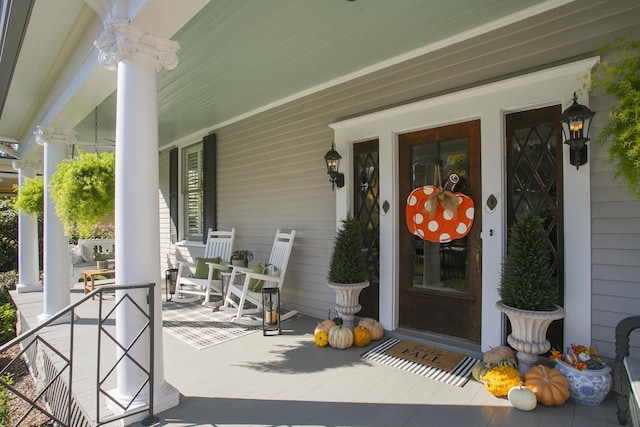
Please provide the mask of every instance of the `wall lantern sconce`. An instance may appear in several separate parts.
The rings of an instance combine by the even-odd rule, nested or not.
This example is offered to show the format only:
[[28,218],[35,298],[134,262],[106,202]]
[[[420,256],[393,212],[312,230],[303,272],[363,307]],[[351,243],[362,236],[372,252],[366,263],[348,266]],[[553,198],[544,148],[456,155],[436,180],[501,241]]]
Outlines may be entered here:
[[587,163],[588,155],[588,148],[586,144],[589,140],[589,135],[591,120],[596,113],[587,107],[577,103],[577,97],[574,92],[573,104],[564,111],[560,117],[562,127],[562,131],[565,139],[564,143],[570,146],[570,164],[576,166],[576,168]]
[[332,143],[331,149],[325,154],[324,159],[326,163],[327,173],[330,177],[330,181],[332,184],[332,189],[336,190],[335,187],[342,188],[344,185],[344,174],[339,172],[339,167],[340,161],[342,157],[335,149],[334,143]]

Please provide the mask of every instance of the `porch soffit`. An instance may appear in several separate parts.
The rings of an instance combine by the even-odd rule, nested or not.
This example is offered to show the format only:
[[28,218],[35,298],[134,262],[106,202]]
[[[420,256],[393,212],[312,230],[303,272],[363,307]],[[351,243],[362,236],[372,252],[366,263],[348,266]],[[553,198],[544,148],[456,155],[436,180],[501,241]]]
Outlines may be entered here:
[[[178,69],[159,75],[159,130],[160,146],[181,140],[196,141],[209,130],[277,105],[282,99],[295,100],[298,95],[307,108],[312,108],[313,99],[322,99],[322,105],[336,105],[333,120],[433,96],[591,55],[605,40],[639,29],[640,5],[630,0],[614,4],[587,0],[578,6],[570,3],[514,20],[499,20],[502,15],[495,13],[493,22],[484,13],[481,20],[472,21],[456,16],[462,23],[440,18],[434,25],[427,24],[438,14],[430,15],[410,1],[401,11],[375,3],[381,15],[367,14],[366,7],[359,11],[360,21],[341,9],[311,15],[327,22],[326,31],[313,32],[311,19],[302,15],[309,12],[304,6],[292,6],[278,11],[235,9],[222,2],[212,3],[173,38],[181,43],[180,62]],[[349,97],[359,97],[375,88],[375,100],[365,105],[351,106]],[[115,96],[113,93],[100,108],[115,115]],[[87,117],[77,128],[82,136],[85,128],[91,136],[91,117]],[[406,53],[421,48],[425,53],[411,56]],[[237,28],[240,17],[247,18],[248,23]],[[482,19],[492,23],[482,27]],[[405,25],[393,25],[400,20]],[[496,5],[486,5],[489,10]]]
[[[392,4],[383,0],[319,2],[301,2],[281,0],[265,2],[255,1],[242,2],[212,1],[171,39],[180,42],[179,65],[174,71],[159,73],[160,145],[165,144],[308,90],[398,56],[482,26],[542,2],[535,0],[520,0],[508,3],[493,1],[480,3],[471,1],[449,2],[414,0]],[[115,95],[112,94],[99,109],[112,116],[100,121],[110,123],[115,112]],[[91,117],[88,116],[77,128],[80,140],[91,135]]]

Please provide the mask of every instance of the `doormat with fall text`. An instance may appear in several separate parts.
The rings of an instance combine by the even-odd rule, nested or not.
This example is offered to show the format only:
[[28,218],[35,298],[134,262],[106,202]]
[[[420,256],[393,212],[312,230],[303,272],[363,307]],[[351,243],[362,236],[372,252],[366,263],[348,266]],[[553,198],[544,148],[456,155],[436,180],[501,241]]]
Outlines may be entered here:
[[480,360],[462,354],[420,343],[393,338],[392,337],[361,355],[365,359],[388,365],[452,385],[461,387],[468,382],[473,367]]

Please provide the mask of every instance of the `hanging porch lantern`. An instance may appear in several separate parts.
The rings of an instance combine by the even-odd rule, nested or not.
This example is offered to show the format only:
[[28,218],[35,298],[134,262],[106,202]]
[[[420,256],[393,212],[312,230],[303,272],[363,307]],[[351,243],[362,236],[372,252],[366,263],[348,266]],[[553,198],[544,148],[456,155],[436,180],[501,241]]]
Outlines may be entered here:
[[586,144],[590,139],[589,134],[592,119],[595,113],[587,107],[577,103],[577,96],[574,92],[573,104],[565,110],[560,117],[565,143],[570,146],[570,164],[576,166],[577,170],[582,165],[586,164],[588,159],[588,148]]
[[330,177],[330,181],[332,184],[332,189],[336,190],[335,187],[342,188],[344,185],[344,174],[339,172],[339,167],[340,161],[342,157],[335,149],[334,143],[332,143],[331,149],[325,154],[324,158],[326,165],[327,173]]

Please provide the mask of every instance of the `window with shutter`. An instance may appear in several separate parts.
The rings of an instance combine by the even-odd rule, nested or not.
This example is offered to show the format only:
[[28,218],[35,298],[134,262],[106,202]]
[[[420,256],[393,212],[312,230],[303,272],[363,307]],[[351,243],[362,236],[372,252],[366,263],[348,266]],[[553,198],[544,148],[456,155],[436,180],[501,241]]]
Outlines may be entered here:
[[182,176],[182,185],[184,232],[184,240],[202,240],[204,234],[203,211],[203,175],[202,144],[198,143],[190,146],[183,149],[182,156],[183,161]]

